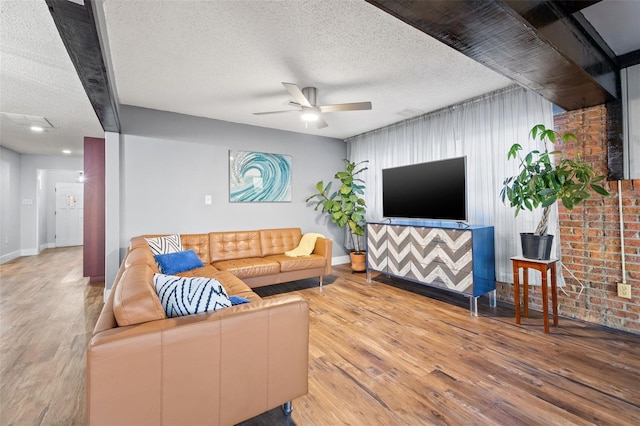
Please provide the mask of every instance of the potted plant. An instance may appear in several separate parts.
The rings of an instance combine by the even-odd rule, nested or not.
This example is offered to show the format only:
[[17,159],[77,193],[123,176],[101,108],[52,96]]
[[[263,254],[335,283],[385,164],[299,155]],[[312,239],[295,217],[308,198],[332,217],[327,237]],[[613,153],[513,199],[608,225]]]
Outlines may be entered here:
[[[549,151],[549,145],[561,141],[577,140],[576,136],[571,133],[560,135],[552,129],[548,129],[541,123],[531,129],[530,136],[541,141],[543,146],[542,150],[535,149],[523,156],[520,152],[524,149],[517,143],[513,144],[508,152],[507,158],[519,161],[519,173],[504,180],[500,195],[503,202],[509,201],[510,206],[515,208],[515,215],[525,209],[532,211],[539,207],[543,208],[542,217],[534,233],[520,233],[523,247],[523,257],[549,260],[553,235],[547,235],[549,208],[559,200],[569,212],[577,205],[590,196],[589,188],[601,195],[609,195],[608,191],[597,183],[604,180],[605,176],[596,174],[595,170],[577,155],[575,159],[567,158],[561,151]],[[556,164],[551,160],[556,155]]]
[[[328,214],[331,222],[342,228],[347,228],[352,248],[350,252],[352,271],[364,271],[366,267],[366,255],[364,249],[361,245],[361,239],[365,234],[364,224],[366,209],[366,204],[363,198],[365,186],[364,181],[356,176],[369,168],[365,166],[368,160],[357,163],[344,159],[345,170],[337,172],[333,177],[340,181],[340,187],[337,191],[331,192],[333,181],[328,182],[325,187],[324,181],[317,182],[316,187],[317,192],[306,199],[307,203],[313,200],[316,204],[314,210],[320,209],[324,213]],[[349,249],[348,244],[345,243],[345,248]]]

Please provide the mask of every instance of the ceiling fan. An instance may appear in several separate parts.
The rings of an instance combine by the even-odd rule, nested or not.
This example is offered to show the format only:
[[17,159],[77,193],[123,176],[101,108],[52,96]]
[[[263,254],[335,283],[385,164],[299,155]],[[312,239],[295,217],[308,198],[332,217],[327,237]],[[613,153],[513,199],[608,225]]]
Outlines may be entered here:
[[317,89],[314,87],[306,87],[300,90],[296,84],[283,82],[282,84],[294,98],[294,101],[290,101],[288,105],[298,108],[293,110],[258,112],[253,115],[263,115],[294,112],[302,112],[301,117],[304,122],[315,122],[318,129],[328,127],[327,123],[320,114],[330,112],[365,110],[371,110],[372,106],[371,102],[365,102],[347,103],[328,105],[317,105]]

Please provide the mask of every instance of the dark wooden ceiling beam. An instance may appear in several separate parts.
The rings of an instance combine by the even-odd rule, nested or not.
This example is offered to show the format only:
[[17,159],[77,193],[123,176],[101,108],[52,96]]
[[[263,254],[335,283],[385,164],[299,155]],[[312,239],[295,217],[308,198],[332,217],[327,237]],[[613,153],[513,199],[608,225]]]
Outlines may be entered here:
[[64,0],[45,0],[62,40],[95,112],[104,130],[111,132],[120,132],[120,126],[116,101],[110,86],[90,2],[85,2],[85,6]]
[[456,1],[366,0],[376,6],[477,61],[541,95],[558,106],[570,110],[602,104],[618,99],[620,90],[618,66],[588,35],[570,15],[582,7],[594,2],[557,2],[538,0],[460,0]]
[[636,50],[623,55],[622,55],[617,58],[619,64],[621,68],[625,68],[639,64],[640,64],[640,50]]
[[600,2],[602,0],[556,0],[555,3],[564,10],[566,14],[573,14],[584,9],[585,8]]

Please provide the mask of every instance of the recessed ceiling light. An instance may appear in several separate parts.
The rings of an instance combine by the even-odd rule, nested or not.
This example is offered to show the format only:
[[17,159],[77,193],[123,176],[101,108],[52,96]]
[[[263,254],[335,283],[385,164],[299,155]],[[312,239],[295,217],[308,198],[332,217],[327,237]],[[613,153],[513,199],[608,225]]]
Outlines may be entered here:
[[35,132],[43,132],[44,130],[44,128],[39,126],[31,126],[30,129]]
[[63,154],[71,154],[71,150],[65,149],[61,152],[63,152]]

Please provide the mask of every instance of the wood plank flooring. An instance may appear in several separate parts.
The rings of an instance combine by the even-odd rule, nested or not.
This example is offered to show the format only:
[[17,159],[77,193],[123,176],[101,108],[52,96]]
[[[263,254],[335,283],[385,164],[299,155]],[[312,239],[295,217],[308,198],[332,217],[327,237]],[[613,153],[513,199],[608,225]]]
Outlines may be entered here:
[[83,425],[85,413],[85,354],[87,345],[101,307],[104,285],[88,285],[88,279],[82,277],[82,247],[47,249],[39,255],[25,257],[0,265],[0,425]]
[[[594,424],[623,425],[640,424],[640,336],[564,318],[547,336],[543,331],[541,314],[536,312],[516,326],[512,306],[498,302],[498,308],[489,308],[486,297],[479,300],[480,318],[469,316],[468,299],[399,280],[374,275],[374,282],[366,283],[364,274],[352,274],[346,266],[337,266],[321,292],[311,280],[258,289],[265,298],[284,291],[299,293],[309,300],[311,309],[310,334],[309,394],[294,401],[294,411],[288,419],[276,408],[241,425],[457,425],[461,424],[496,425],[581,425]],[[0,266],[0,425],[80,425],[84,423],[84,377],[85,347],[102,304],[102,286],[89,284],[81,275],[82,248],[46,249],[41,255],[17,259]]]

